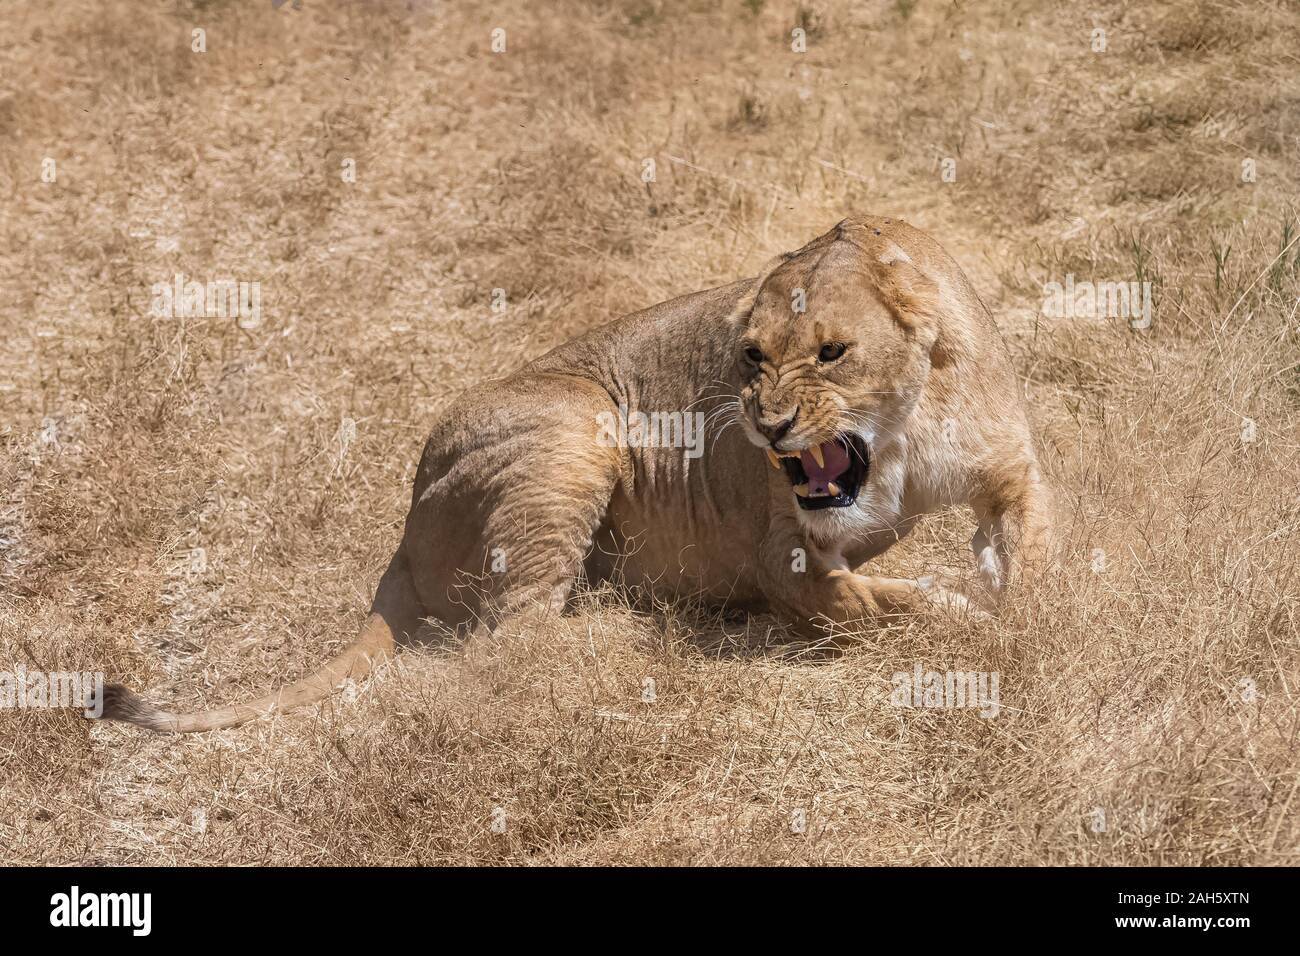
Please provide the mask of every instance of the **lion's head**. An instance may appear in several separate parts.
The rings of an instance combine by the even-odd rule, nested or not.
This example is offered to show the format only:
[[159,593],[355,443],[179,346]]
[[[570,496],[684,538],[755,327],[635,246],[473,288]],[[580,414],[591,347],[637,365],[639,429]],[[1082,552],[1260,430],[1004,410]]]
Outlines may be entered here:
[[934,308],[936,287],[873,222],[845,221],[798,251],[777,258],[755,282],[753,290],[738,306],[732,318],[740,327],[736,360],[741,383],[739,420],[751,442],[763,448],[788,477],[800,508],[809,511],[853,506],[870,470],[873,450],[893,441],[918,401],[927,379],[938,329]]

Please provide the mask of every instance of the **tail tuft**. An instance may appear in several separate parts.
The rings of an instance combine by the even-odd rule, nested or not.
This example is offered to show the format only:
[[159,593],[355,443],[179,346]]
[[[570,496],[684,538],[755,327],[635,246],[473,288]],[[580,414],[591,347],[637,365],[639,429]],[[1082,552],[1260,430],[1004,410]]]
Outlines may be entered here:
[[87,710],[99,711],[98,716],[89,719],[110,720],[127,722],[157,731],[164,732],[172,730],[170,716],[121,684],[109,683],[104,685],[102,701],[92,701],[91,707]]

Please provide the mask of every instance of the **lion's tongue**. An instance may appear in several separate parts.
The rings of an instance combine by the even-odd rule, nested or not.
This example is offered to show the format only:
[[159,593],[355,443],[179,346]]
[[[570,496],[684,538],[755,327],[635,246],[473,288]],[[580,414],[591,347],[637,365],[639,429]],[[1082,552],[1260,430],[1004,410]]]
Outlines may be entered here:
[[828,484],[836,479],[848,470],[850,464],[847,449],[838,441],[823,442],[819,447],[824,460],[824,466],[819,466],[808,449],[801,451],[800,459],[803,469],[808,478],[809,495],[818,495],[829,494]]

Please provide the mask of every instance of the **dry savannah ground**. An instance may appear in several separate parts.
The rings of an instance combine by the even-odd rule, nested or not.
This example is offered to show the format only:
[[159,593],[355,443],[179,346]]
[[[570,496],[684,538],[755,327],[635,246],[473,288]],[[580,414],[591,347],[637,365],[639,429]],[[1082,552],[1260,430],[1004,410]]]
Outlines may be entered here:
[[[609,591],[581,593],[574,613],[545,631],[406,653],[345,699],[227,731],[180,738],[88,722],[67,709],[0,713],[0,859],[7,863],[397,864],[540,863],[1280,864],[1300,862],[1300,225],[1300,9],[1285,0],[1127,3],[723,0],[511,3],[176,0],[9,0],[0,6],[0,669],[101,671],[179,709],[238,700],[308,671],[352,638],[401,529],[419,450],[433,419],[459,391],[624,312],[741,277],[855,212],[901,216],[937,236],[969,274],[1001,325],[1024,385],[1046,470],[1060,490],[1068,552],[1061,569],[990,622],[923,620],[867,631],[845,656],[813,657],[770,617],[725,616]],[[998,672],[1000,713],[890,707],[891,675],[915,668]],[[176,277],[258,282],[260,320],[152,315],[152,287]],[[1151,283],[1151,318],[1045,314],[1045,288],[1070,281]],[[879,564],[907,574],[967,564],[968,517],[936,515]]]

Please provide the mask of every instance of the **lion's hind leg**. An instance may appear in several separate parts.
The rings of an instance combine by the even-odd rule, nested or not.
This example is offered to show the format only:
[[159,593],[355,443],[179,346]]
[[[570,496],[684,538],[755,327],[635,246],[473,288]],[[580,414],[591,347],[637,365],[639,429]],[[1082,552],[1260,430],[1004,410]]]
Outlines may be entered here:
[[495,629],[503,621],[534,613],[556,613],[562,609],[622,473],[622,450],[601,440],[603,416],[618,414],[607,392],[584,379],[539,373],[497,383],[477,393],[467,407],[453,412],[444,436],[432,438],[421,467],[437,477],[418,495],[407,530],[407,546],[413,553],[413,563],[439,569],[425,585],[427,603],[447,606],[441,616],[475,628]]

